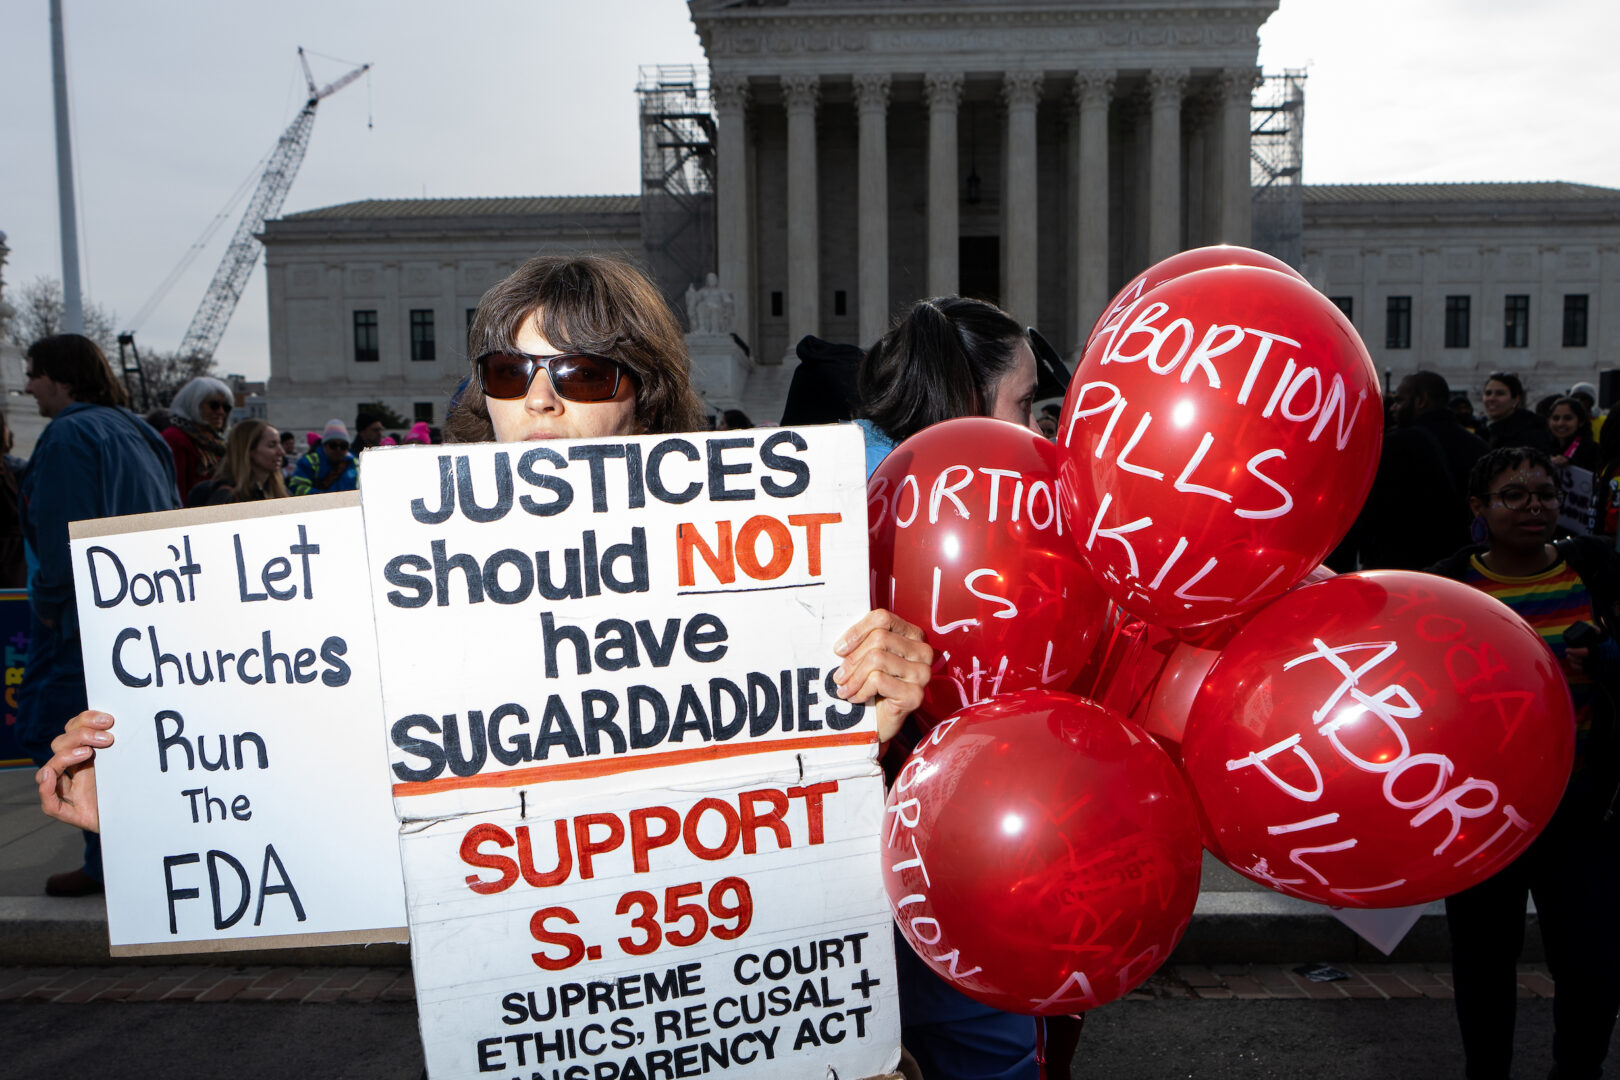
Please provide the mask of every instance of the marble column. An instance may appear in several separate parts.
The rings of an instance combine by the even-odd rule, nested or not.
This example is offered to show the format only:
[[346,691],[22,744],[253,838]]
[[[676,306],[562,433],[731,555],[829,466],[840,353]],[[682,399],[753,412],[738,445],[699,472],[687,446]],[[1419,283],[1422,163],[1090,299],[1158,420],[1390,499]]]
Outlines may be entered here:
[[752,243],[747,192],[747,170],[748,152],[746,119],[748,80],[746,76],[722,75],[711,80],[711,93],[717,116],[716,204],[717,272],[720,286],[732,292],[734,307],[733,330],[753,348],[751,251]]
[[1188,76],[1187,69],[1160,69],[1149,72],[1148,85],[1150,96],[1150,173],[1148,239],[1148,260],[1150,264],[1176,253],[1181,247],[1181,143],[1180,124],[1181,100]]
[[1252,241],[1252,196],[1250,172],[1251,97],[1259,73],[1253,69],[1226,69],[1221,72],[1217,80],[1220,101],[1218,122],[1221,134],[1221,197],[1218,234],[1220,242],[1249,246]]
[[889,311],[888,186],[886,112],[889,100],[891,77],[885,73],[855,75],[854,82],[859,128],[858,161],[858,333],[860,346],[866,349],[887,330]]
[[1111,71],[1084,71],[1077,74],[1074,85],[1079,133],[1076,141],[1077,171],[1076,211],[1078,259],[1074,300],[1078,314],[1074,346],[1076,356],[1084,346],[1084,339],[1109,299],[1108,279],[1109,261],[1109,110],[1116,75]]
[[1007,132],[1004,195],[1006,229],[1003,288],[1003,307],[1023,325],[1035,325],[1037,315],[1038,247],[1036,116],[1043,78],[1041,72],[1011,71],[1004,75],[1002,98],[1007,110]]
[[819,244],[816,127],[816,113],[819,95],[819,77],[814,75],[783,75],[781,79],[787,114],[788,318],[788,339],[785,360],[791,362],[797,342],[804,336],[819,334]]
[[961,72],[934,72],[925,75],[925,91],[929,108],[927,289],[931,296],[953,294],[959,290],[959,180],[957,118],[964,77]]

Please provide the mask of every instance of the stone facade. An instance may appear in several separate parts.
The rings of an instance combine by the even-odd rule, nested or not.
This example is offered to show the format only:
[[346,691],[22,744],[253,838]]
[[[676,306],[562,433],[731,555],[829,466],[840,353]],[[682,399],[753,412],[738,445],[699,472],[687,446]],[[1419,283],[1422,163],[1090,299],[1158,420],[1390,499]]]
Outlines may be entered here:
[[1113,290],[1144,266],[1183,247],[1249,240],[1249,96],[1256,74],[1259,27],[1277,6],[1276,0],[1048,1],[1006,7],[977,0],[788,0],[770,5],[739,5],[726,0],[690,0],[689,8],[709,59],[717,120],[716,211],[719,280],[738,295],[737,327],[762,365],[781,361],[804,333],[870,345],[896,313],[923,296],[960,292],[992,299],[1072,351]]
[[1423,368],[1441,372],[1456,389],[1467,389],[1477,409],[1486,374],[1508,370],[1523,378],[1531,402],[1581,381],[1597,382],[1598,371],[1620,366],[1620,190],[1567,183],[1479,183],[1475,184],[1324,185],[1304,188],[1304,274],[1321,290],[1347,307],[1379,370],[1397,382],[1403,373]]
[[332,417],[351,423],[359,404],[381,402],[407,419],[442,423],[449,395],[468,370],[466,338],[470,317],[484,291],[532,255],[548,252],[594,251],[638,258],[641,246],[638,199],[633,196],[398,200],[375,200],[317,209],[266,223],[264,234],[270,331],[269,422],[295,431],[318,430]]

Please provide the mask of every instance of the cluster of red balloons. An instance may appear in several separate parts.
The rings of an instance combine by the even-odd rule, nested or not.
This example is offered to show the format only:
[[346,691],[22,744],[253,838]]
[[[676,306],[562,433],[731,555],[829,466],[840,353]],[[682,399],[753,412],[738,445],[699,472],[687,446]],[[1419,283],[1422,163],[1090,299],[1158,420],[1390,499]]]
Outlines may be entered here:
[[1365,346],[1337,308],[1276,259],[1241,247],[1189,250],[1149,269],[1116,297],[1094,327],[1066,397],[1055,446],[1015,425],[978,417],[939,424],[902,443],[874,474],[867,489],[874,600],[922,627],[939,660],[920,718],[927,733],[900,772],[887,801],[885,880],[901,933],[930,967],[970,996],[1003,1009],[1038,1014],[1077,1013],[1125,995],[1167,958],[1192,918],[1204,846],[1239,873],[1283,893],[1334,906],[1395,907],[1441,898],[1493,873],[1519,854],[1552,816],[1570,771],[1574,725],[1566,682],[1541,638],[1500,602],[1462,584],[1405,571],[1336,575],[1319,564],[1352,524],[1372,482],[1382,440],[1383,397]]

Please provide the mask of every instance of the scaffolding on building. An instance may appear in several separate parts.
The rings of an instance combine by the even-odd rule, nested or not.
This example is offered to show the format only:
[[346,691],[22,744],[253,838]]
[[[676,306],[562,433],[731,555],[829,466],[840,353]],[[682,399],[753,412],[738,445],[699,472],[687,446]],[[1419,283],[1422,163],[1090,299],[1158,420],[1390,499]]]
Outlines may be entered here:
[[1264,75],[1252,96],[1251,111],[1252,245],[1298,268],[1302,261],[1303,193],[1302,179],[1305,70],[1290,69],[1279,75]]
[[717,266],[714,199],[715,129],[706,70],[690,65],[647,65],[640,68],[638,88],[641,140],[641,222],[647,270],[675,311],[683,314],[686,287],[701,280]]

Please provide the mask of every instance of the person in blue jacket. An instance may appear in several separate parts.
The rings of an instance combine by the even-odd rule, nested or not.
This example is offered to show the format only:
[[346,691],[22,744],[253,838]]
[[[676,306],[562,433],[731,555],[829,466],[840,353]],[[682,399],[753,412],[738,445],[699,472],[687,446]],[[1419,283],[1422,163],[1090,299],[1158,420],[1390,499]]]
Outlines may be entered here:
[[[32,555],[29,591],[32,613],[32,638],[18,701],[19,742],[39,765],[51,758],[51,739],[62,732],[64,720],[88,707],[68,535],[69,522],[171,509],[179,507],[172,452],[157,431],[126,408],[128,397],[96,342],[77,334],[63,334],[38,340],[26,350],[27,390],[49,422],[38,441],[20,490],[25,543]],[[84,868],[50,876],[45,893],[55,896],[89,895],[103,891],[99,837],[87,831]]]

